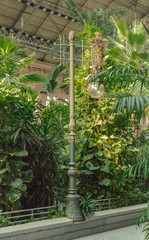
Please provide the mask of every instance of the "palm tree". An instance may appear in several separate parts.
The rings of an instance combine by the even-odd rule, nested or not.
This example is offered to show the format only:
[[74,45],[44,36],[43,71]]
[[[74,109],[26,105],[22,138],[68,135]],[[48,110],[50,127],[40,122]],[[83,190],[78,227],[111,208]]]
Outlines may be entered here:
[[115,100],[114,108],[114,112],[122,112],[126,111],[129,118],[133,112],[137,118],[141,118],[144,113],[146,113],[149,106],[149,78],[148,74],[149,58],[149,52],[145,51],[148,46],[148,37],[142,23],[135,22],[131,30],[128,28],[125,22],[113,20],[115,24],[116,30],[116,39],[110,39],[114,47],[111,49],[106,51],[106,60],[110,62],[110,66],[104,71],[97,72],[90,77],[90,81],[93,82],[100,78],[99,85],[102,83],[114,92],[107,95],[112,98],[112,101]]
[[[93,74],[90,78],[90,82],[95,81],[100,77],[99,84],[103,83],[111,90],[108,96],[111,97],[111,101],[115,101],[114,107],[113,111],[118,113],[121,112],[126,112],[128,117],[131,118],[132,112],[139,121],[143,115],[149,116],[149,77],[148,73],[149,59],[149,52],[147,51],[148,45],[148,38],[149,32],[147,28],[142,22],[137,23],[136,21],[130,30],[127,26],[125,22],[119,21],[114,20],[115,25],[116,29],[116,39],[110,39],[113,44],[113,48],[107,51],[107,58],[111,65],[104,71]],[[126,171],[126,175],[130,177],[132,176],[143,179],[146,182],[149,178],[149,137],[145,143],[142,147],[137,157],[137,162],[131,167]],[[138,224],[139,226],[148,214],[149,210],[149,206],[148,206],[138,220]],[[149,239],[149,223],[145,227],[144,231],[146,231],[146,239]]]
[[34,73],[22,75],[20,74],[20,70],[31,63],[33,60],[33,55],[29,56],[25,55],[24,49],[21,49],[18,43],[14,40],[4,36],[0,36],[0,87],[9,88],[14,87],[12,86],[21,87],[25,86],[25,83],[32,82],[41,82],[45,81],[45,78],[39,74],[38,73]]
[[104,36],[108,36],[113,34],[114,26],[112,22],[110,21],[110,17],[118,17],[126,13],[130,13],[129,12],[126,8],[119,8],[121,7],[114,8],[107,13],[105,13],[103,9],[99,8],[94,9],[91,14],[81,8],[78,7],[74,0],[65,0],[65,2],[68,8],[74,17],[80,25],[84,26],[85,22],[88,25],[93,25],[97,27],[100,27],[102,32]]
[[66,67],[62,65],[58,65],[60,66],[55,67],[50,74],[46,77],[46,81],[43,83],[43,87],[50,93],[51,97],[52,98],[53,98],[53,94],[56,89],[61,88],[57,86],[58,82],[57,83],[57,79],[60,74]]
[[[114,25],[109,18],[114,17],[119,17],[124,14],[129,14],[129,11],[125,8],[119,8],[121,7],[114,8],[107,12],[104,12],[104,10],[100,8],[97,8],[93,10],[90,14],[86,11],[83,9],[78,7],[74,0],[65,0],[68,9],[71,13],[74,18],[81,27],[87,30],[87,35],[88,33],[88,29],[90,32],[90,27],[94,28],[96,30],[95,32],[102,30],[101,31],[104,37],[110,36],[113,35]],[[54,44],[50,50],[50,57],[54,57],[59,58],[59,46],[56,44],[55,46]],[[81,54],[81,48],[75,48],[75,56],[80,56]],[[69,50],[69,42],[65,40],[65,51]],[[82,35],[80,35],[79,39],[75,40],[76,45],[81,45],[80,40]],[[78,66],[78,62],[74,62],[76,63],[74,64]],[[86,46],[86,41],[84,41],[84,42]],[[96,29],[100,28],[100,30]],[[67,58],[66,61],[67,63]]]
[[128,28],[127,24],[125,22],[118,20],[113,20],[116,30],[115,39],[109,37],[110,41],[113,45],[113,47],[107,51],[107,57],[114,60],[117,65],[122,66],[131,66],[137,69],[140,69],[145,66],[149,66],[149,53],[147,50],[149,47],[148,35],[147,34],[143,24],[140,22],[134,21],[131,28]]

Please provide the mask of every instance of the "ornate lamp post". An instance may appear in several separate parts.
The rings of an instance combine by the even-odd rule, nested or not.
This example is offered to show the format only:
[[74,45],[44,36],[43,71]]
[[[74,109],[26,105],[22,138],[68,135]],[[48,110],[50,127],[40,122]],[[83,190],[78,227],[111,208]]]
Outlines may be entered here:
[[66,198],[66,213],[69,218],[73,219],[74,222],[78,222],[83,220],[79,205],[79,196],[77,193],[76,185],[77,171],[75,167],[75,131],[75,102],[74,83],[74,33],[72,30],[69,34],[70,48],[70,126],[69,124],[70,130],[70,161],[68,174],[69,176],[69,193]]

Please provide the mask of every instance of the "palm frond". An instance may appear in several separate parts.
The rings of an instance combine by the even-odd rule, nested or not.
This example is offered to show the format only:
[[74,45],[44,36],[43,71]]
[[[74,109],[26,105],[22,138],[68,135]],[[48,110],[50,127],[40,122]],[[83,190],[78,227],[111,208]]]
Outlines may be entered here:
[[67,67],[65,66],[61,65],[57,67],[53,69],[53,70],[50,75],[49,75],[51,80],[56,81],[58,76],[59,76],[62,71]]
[[42,82],[46,82],[46,78],[38,73],[31,73],[29,74],[22,75],[20,76],[20,80],[22,83],[35,82],[33,83]]
[[19,70],[25,66],[29,64],[33,61],[33,55],[29,56],[26,55],[23,49],[20,49],[20,47],[18,43],[16,41],[5,36],[0,36],[0,84],[5,84],[7,89],[8,88],[9,88],[13,85],[19,86],[21,85],[20,76]]
[[149,35],[149,31],[145,24],[142,22],[142,24],[147,34]]
[[126,177],[127,175],[130,179],[132,176],[136,179],[137,178],[147,181],[147,180],[149,176],[149,140],[147,140],[147,142],[140,148],[137,156],[137,160],[136,164],[135,164],[128,169],[126,170],[125,175]]
[[123,41],[124,40],[127,38],[128,30],[127,24],[123,21],[119,20],[117,20],[113,19],[113,20],[115,24],[116,29],[117,27],[117,31],[119,39]]
[[[149,240],[149,223],[145,224],[145,225],[143,229],[143,232],[145,232],[145,240]],[[148,211],[148,220],[149,218],[149,206],[147,209],[147,213],[146,211],[145,214],[146,216]],[[145,220],[145,219],[144,218],[144,220]]]
[[129,89],[128,87],[128,92],[119,92],[108,94],[107,93],[108,97],[112,98],[112,102],[114,98],[115,100],[115,102],[113,107],[113,111],[116,112],[126,112],[128,117],[131,117],[132,113],[134,113],[136,118],[140,119],[145,112],[145,110],[148,106],[149,108],[149,89],[144,86],[141,87],[141,83],[139,82],[138,82],[134,85],[130,85]]
[[[142,213],[141,213],[137,220],[137,225],[140,226],[141,226],[141,224],[145,222],[146,218],[149,219],[149,203],[147,207]],[[147,223],[144,227],[144,228],[143,232],[149,230],[147,228],[148,224]],[[147,239],[149,238],[144,238]]]
[[[112,18],[116,31],[115,39],[108,38],[113,47],[107,51],[107,56],[106,56],[109,60],[113,60],[117,65],[122,66],[126,65],[129,66],[129,65],[137,69],[140,69],[145,66],[149,67],[148,66],[149,58],[149,54],[146,50],[149,44],[146,30],[148,30],[143,27],[143,24],[139,21],[134,21],[134,22],[131,27],[127,27],[129,26],[123,21],[116,19]],[[113,53],[114,53],[118,54],[117,55],[116,57]],[[116,50],[118,49],[119,51]]]
[[52,70],[52,71],[47,77],[46,75],[46,80],[43,84],[43,86],[49,93],[53,93],[56,89],[58,82],[57,84],[57,79],[60,74],[66,67],[66,66],[61,65],[56,67]]
[[139,82],[141,83],[141,87],[149,85],[149,82],[148,69],[145,67],[139,70],[136,69],[131,66],[125,66],[127,67],[112,68],[108,69],[105,71],[98,72],[90,76],[88,80],[90,81],[88,82],[95,82],[99,77],[99,85],[103,83],[103,84],[109,88],[113,89],[113,88],[117,87],[120,89],[124,89],[129,88],[130,84],[131,84],[135,85],[138,81]]

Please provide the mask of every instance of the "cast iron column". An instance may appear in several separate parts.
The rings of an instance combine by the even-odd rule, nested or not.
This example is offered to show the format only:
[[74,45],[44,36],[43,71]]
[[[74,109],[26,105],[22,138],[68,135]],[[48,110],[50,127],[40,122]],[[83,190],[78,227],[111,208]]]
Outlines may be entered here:
[[68,174],[69,176],[69,193],[66,198],[66,212],[67,216],[73,220],[74,222],[78,222],[83,220],[79,205],[79,196],[77,193],[76,185],[77,171],[75,167],[75,131],[75,102],[74,83],[74,33],[72,30],[69,34],[70,48],[70,125],[69,123],[70,131],[70,161]]

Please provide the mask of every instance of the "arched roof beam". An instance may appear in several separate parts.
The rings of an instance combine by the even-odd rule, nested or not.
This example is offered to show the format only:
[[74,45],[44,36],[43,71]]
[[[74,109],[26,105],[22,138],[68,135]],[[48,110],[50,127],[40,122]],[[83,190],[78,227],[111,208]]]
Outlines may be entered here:
[[[40,4],[39,9],[50,13],[69,20],[75,22],[76,22],[78,21],[71,16],[71,12],[69,11],[65,8],[52,3],[48,2],[44,0],[42,4]],[[32,7],[33,7],[37,6],[38,2],[37,0],[18,0],[18,2],[26,3],[28,5]]]

